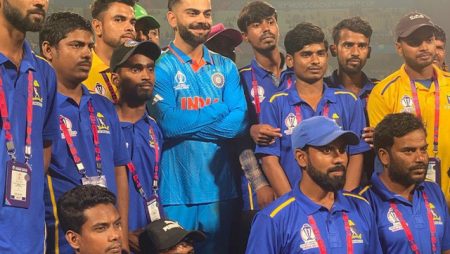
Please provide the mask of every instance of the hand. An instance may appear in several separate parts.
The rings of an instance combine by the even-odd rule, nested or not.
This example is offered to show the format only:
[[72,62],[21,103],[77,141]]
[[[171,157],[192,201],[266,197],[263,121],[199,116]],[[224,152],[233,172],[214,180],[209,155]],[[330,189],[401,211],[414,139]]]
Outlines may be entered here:
[[260,210],[262,209],[271,203],[275,198],[275,194],[273,190],[270,186],[267,185],[260,188],[256,191],[257,201]]
[[256,124],[251,126],[250,130],[250,134],[255,143],[259,145],[269,145],[274,143],[275,142],[275,138],[280,138],[283,136],[280,132],[280,128],[274,128],[271,126],[267,124]]
[[139,235],[145,230],[142,228],[131,232],[129,232],[128,237],[129,244],[131,251],[137,254],[141,253],[140,247],[139,244]]
[[373,144],[374,128],[372,127],[366,127],[363,129],[363,133],[362,136],[364,141],[369,144],[371,148],[373,148]]

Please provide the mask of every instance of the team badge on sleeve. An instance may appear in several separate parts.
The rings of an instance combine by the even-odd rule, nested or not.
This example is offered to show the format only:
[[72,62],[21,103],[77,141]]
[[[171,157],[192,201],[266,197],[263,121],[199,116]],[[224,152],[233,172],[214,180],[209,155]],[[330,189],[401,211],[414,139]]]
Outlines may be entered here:
[[316,237],[311,226],[308,224],[304,224],[301,229],[300,232],[301,239],[302,239],[304,243],[300,245],[300,248],[304,250],[306,250],[314,248],[318,248],[318,244],[316,238]]
[[283,132],[287,135],[291,135],[293,130],[297,125],[297,120],[296,116],[292,113],[289,113],[287,117],[285,119],[285,124],[287,128],[288,129]]
[[222,88],[224,85],[225,80],[224,75],[219,72],[214,73],[211,77],[212,83],[218,88]]

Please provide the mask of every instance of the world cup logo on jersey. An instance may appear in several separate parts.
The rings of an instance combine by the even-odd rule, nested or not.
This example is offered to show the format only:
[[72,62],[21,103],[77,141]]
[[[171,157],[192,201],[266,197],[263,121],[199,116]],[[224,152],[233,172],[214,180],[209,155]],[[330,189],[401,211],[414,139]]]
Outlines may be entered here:
[[407,95],[404,95],[401,100],[401,105],[403,106],[403,110],[402,108],[401,112],[413,113],[413,109],[414,109],[413,105],[413,101],[411,97]]
[[176,84],[178,84],[173,88],[176,90],[182,90],[189,89],[189,85],[186,84],[187,79],[186,78],[185,73],[184,75],[181,71],[177,71],[177,72],[174,78]]
[[99,112],[97,114],[97,125],[98,133],[106,134],[110,134],[110,128],[107,124],[106,118]]
[[296,116],[292,113],[289,113],[287,117],[285,119],[285,125],[287,128],[288,129],[283,132],[287,135],[291,135],[293,130],[297,125],[298,124]]
[[40,94],[40,85],[38,81],[36,80],[34,80],[33,85],[33,95],[32,102],[33,106],[37,106],[42,107],[43,105],[43,100]]
[[[257,86],[257,90],[259,101],[260,103],[264,101],[265,97],[265,95],[264,97],[265,92],[264,88],[261,86]],[[251,92],[250,91],[252,97],[255,98],[254,89],[252,89]],[[255,100],[253,100],[253,104],[255,104]]]
[[400,221],[392,208],[389,208],[388,212],[387,213],[387,217],[388,221],[393,225],[389,227],[389,229],[391,232],[395,232],[398,231],[403,230],[403,228],[400,222]]
[[[70,119],[64,116],[60,115],[60,117],[64,125],[67,129],[70,136],[72,137],[76,137],[77,135],[77,131],[73,130],[73,125]],[[61,138],[64,139],[65,139],[65,137],[60,125],[61,133]]]
[[309,224],[303,224],[300,231],[300,236],[304,243],[300,245],[300,248],[304,250],[306,250],[314,248],[318,248],[318,244],[316,238],[316,237],[312,228]]

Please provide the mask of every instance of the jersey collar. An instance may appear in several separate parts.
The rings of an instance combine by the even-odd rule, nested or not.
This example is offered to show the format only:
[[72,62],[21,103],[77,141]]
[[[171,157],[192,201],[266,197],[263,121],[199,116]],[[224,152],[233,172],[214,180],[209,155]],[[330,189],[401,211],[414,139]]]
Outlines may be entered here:
[[[87,103],[92,97],[91,93],[85,86],[81,84],[82,90],[82,95],[79,107],[80,108],[84,107]],[[75,105],[75,104],[71,98],[64,95],[58,92],[57,95],[58,108],[62,108],[62,105],[67,102],[71,104]]]
[[[169,45],[168,48],[169,51],[176,56],[178,60],[179,60],[183,63],[192,63],[192,58],[190,57],[181,50],[175,46],[175,45],[172,40]],[[209,64],[213,64],[211,53],[208,49],[203,43],[202,45],[203,55],[202,57],[208,65]]]
[[[31,70],[35,71],[36,62],[34,58],[34,54],[28,42],[25,39],[23,46],[23,56],[22,60],[20,64],[20,68],[19,69],[21,73],[25,73],[29,70]],[[2,65],[6,62],[11,60],[1,53],[0,54],[0,65]]]
[[104,63],[96,53],[94,49],[92,52],[92,63],[91,72],[99,73],[104,72],[109,72],[109,64]]
[[[411,202],[403,197],[388,190],[384,183],[381,180],[379,176],[380,173],[376,173],[372,175],[371,179],[372,189],[380,196],[383,201],[392,201],[390,200],[401,202],[406,204],[411,205]],[[414,192],[418,191],[422,191],[424,189],[424,185],[425,184],[421,183],[417,184],[416,188],[413,190]]]
[[[362,72],[364,85],[357,96],[361,98],[365,96],[369,93],[371,92],[375,85],[374,84],[367,76],[364,72]],[[329,87],[334,88],[344,89],[345,91],[345,88],[339,79],[338,72],[338,70],[334,70],[332,74],[328,78],[329,82],[327,84]]]
[[[296,105],[302,103],[306,103],[303,99],[299,97],[295,84],[295,80],[293,85],[287,90],[289,103],[291,106]],[[334,93],[334,89],[332,89],[328,88],[326,84],[324,83],[323,91],[323,95],[320,102],[324,101],[332,103],[336,103],[336,97]],[[285,79],[284,82],[288,82],[288,79]],[[282,84],[286,86],[288,85],[284,84]]]

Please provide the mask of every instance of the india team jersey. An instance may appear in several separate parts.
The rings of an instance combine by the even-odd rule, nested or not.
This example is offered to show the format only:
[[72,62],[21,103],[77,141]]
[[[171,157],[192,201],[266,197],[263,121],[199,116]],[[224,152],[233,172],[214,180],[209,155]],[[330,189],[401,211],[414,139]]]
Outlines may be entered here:
[[[410,80],[403,65],[401,68],[377,84],[370,95],[368,103],[368,110],[370,125],[374,127],[388,114],[393,113],[408,112],[418,115],[413,98]],[[441,162],[440,181],[440,185],[449,206],[450,204],[450,179],[449,175],[450,171],[450,138],[447,137],[450,132],[450,73],[441,71],[438,67],[433,66],[439,86],[439,112],[438,151],[437,155]],[[421,117],[427,132],[428,154],[430,157],[434,157],[433,147],[435,124],[435,104],[436,86],[433,81],[431,85],[428,89],[419,82],[413,82],[416,88]]]
[[211,202],[236,198],[237,194],[232,171],[239,167],[235,154],[235,143],[230,140],[242,134],[246,127],[246,103],[236,66],[231,60],[209,51],[204,45],[202,63],[194,63],[191,58],[176,47],[174,43],[170,43],[169,50],[158,59],[155,70],[156,80],[153,101],[156,119],[162,130],[165,140],[161,161],[161,200],[164,205],[189,204],[195,204]]
[[[323,115],[332,119],[345,130],[350,130],[360,136],[365,126],[365,120],[364,113],[359,100],[352,93],[340,90],[329,88],[324,84],[323,95],[315,111],[302,99],[298,95],[295,84],[290,89],[273,95],[266,107],[262,107],[261,118],[261,122],[281,129],[282,137],[276,139],[273,144],[266,146],[261,146],[257,145],[255,152],[262,156],[267,155],[271,155],[279,157],[280,164],[284,170],[291,186],[301,177],[301,170],[294,158],[294,152],[291,146],[291,135],[293,130],[300,122],[300,120],[309,118],[314,116]],[[369,150],[368,144],[361,140],[359,144],[354,146],[349,146],[349,155],[361,153]]]
[[43,203],[44,187],[43,142],[55,139],[59,134],[56,107],[56,77],[53,69],[48,62],[35,55],[26,41],[23,47],[23,58],[18,69],[5,55],[0,53],[0,76],[5,94],[12,135],[16,150],[15,154],[18,161],[23,163],[25,148],[27,105],[29,74],[32,73],[32,107],[33,113],[31,139],[31,154],[30,165],[32,170],[29,197],[30,203],[28,208],[20,208],[4,205],[6,174],[6,163],[10,158],[6,150],[5,130],[3,120],[1,125],[0,146],[0,195],[1,199],[0,212],[0,253],[43,253],[45,240],[44,201]]
[[[384,253],[413,253],[405,231],[401,222],[401,217],[408,225],[418,249],[419,253],[432,253],[432,243],[431,232],[427,209],[425,203],[424,192],[428,200],[430,207],[430,218],[432,218],[436,234],[436,253],[443,251],[450,250],[450,221],[447,206],[442,192],[436,184],[431,182],[426,181],[420,184],[414,189],[412,202],[388,190],[380,179],[378,174],[373,174],[371,181],[371,185],[362,190],[360,194],[367,198],[371,204],[376,217],[379,236],[381,245]],[[395,203],[400,215],[399,217],[390,202]]]
[[[95,151],[91,127],[90,114],[88,108],[88,101],[93,105],[98,132],[100,147],[102,173],[106,178],[107,188],[117,195],[117,188],[115,174],[115,167],[126,165],[129,161],[129,155],[125,153],[126,149],[125,142],[120,125],[117,114],[113,105],[107,98],[96,94],[90,94],[87,88],[82,86],[83,94],[79,105],[70,98],[58,93],[57,98],[57,104],[59,116],[67,127],[68,133],[72,139],[82,163],[83,162],[87,177],[98,176],[96,165]],[[64,193],[73,188],[80,185],[82,176],[79,172],[70,152],[65,137],[61,131],[58,138],[54,142],[52,148],[52,160],[50,165],[45,188],[45,204],[47,231],[47,248],[53,251],[63,253],[70,253],[72,250],[65,239],[64,234],[58,224],[54,224],[57,220],[56,207],[56,202]]]
[[[154,193],[152,188],[155,164],[155,147],[159,147],[159,157],[160,157],[163,144],[163,137],[161,132],[155,121],[146,114],[134,124],[127,122],[121,122],[122,129],[126,142],[128,153],[136,169],[139,180],[148,198]],[[129,220],[128,224],[131,231],[144,227],[151,222],[147,219],[145,201],[138,191],[133,180],[131,172],[128,170],[129,198]],[[152,128],[154,139],[152,136],[150,128]]]
[[[335,194],[335,202],[330,210],[315,203],[301,192],[297,183],[292,191],[284,195],[259,212],[257,214],[253,222],[246,252],[250,254],[270,254],[320,253],[319,244],[319,239],[323,240],[326,253],[338,254],[347,252],[349,241],[346,236],[351,237],[353,253],[377,254],[382,253],[378,237],[375,218],[368,202],[361,196],[340,191]],[[319,235],[314,233],[314,228],[318,229]],[[349,231],[345,229],[347,223]]]

